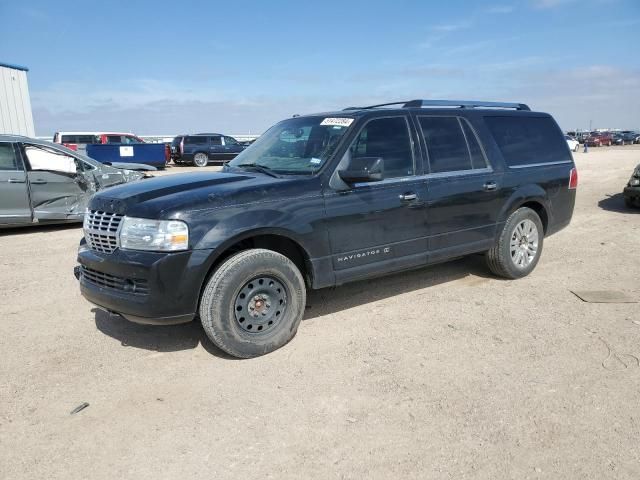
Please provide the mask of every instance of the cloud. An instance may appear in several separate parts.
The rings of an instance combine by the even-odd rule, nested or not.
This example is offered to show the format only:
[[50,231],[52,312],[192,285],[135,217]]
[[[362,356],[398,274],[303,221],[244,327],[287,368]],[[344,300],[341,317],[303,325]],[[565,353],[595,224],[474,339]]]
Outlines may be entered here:
[[516,9],[514,5],[493,5],[493,6],[486,7],[485,12],[492,14],[507,14],[512,12]]
[[472,21],[462,21],[464,22],[452,23],[448,23],[435,25],[431,27],[431,30],[438,32],[443,32],[448,33],[457,31],[468,28],[472,25]]
[[531,4],[536,8],[542,9],[546,9],[555,8],[575,1],[577,0],[531,0]]

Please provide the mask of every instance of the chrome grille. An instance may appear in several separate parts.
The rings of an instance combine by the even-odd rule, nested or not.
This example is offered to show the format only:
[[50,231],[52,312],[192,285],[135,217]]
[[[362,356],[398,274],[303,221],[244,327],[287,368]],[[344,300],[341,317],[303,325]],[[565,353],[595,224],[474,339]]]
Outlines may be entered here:
[[111,253],[118,247],[118,229],[122,220],[123,215],[95,210],[90,210],[85,213],[84,228],[85,238],[90,248],[101,253]]
[[142,295],[146,295],[149,293],[148,282],[147,280],[139,279],[132,279],[120,277],[97,271],[81,265],[82,279],[101,287]]

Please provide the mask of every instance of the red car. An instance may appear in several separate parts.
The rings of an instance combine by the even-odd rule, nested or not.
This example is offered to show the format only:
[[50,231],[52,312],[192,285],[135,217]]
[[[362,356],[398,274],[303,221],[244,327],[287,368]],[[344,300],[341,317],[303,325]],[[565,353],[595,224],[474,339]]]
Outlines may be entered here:
[[586,142],[588,146],[596,147],[605,146],[611,146],[613,143],[613,137],[611,133],[605,132],[594,132],[587,137]]

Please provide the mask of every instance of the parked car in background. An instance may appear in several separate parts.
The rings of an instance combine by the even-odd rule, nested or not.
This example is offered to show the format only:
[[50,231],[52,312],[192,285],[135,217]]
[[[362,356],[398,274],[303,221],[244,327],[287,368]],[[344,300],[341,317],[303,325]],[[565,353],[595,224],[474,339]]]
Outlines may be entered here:
[[53,142],[61,144],[73,150],[85,150],[86,144],[105,144],[109,143],[122,144],[135,144],[144,143],[144,140],[131,133],[109,132],[56,132],[53,137]]
[[565,135],[565,139],[567,142],[568,146],[571,151],[576,152],[579,150],[580,144],[577,140],[569,135]]
[[635,168],[629,181],[623,192],[625,203],[628,207],[640,207],[640,164]]
[[189,322],[198,317],[212,342],[230,355],[243,358],[261,356],[285,345],[296,333],[305,310],[307,289],[325,288],[437,263],[466,255],[484,253],[488,268],[497,276],[513,279],[531,274],[540,259],[545,239],[571,222],[579,177],[562,132],[550,114],[532,112],[527,105],[490,102],[414,100],[289,118],[275,125],[219,172],[164,176],[135,185],[115,187],[92,197],[74,271],[86,300],[137,323],[170,324]]
[[630,131],[623,131],[621,132],[622,140],[622,144],[625,145],[637,143],[640,143],[640,135],[638,132]]
[[[127,146],[144,144],[145,145],[158,145],[156,144],[146,143],[143,139],[131,133],[113,132],[55,132],[52,142],[61,144],[73,150],[77,150],[87,154],[87,145],[116,145]],[[151,156],[147,155],[142,155],[139,163],[147,163],[156,167],[161,168],[170,161],[170,148],[167,144],[163,149],[159,157],[156,146],[145,150],[145,154],[148,151],[154,152]],[[108,160],[119,161],[121,155],[111,155]],[[111,151],[114,149],[95,149],[101,152],[108,150]],[[102,154],[98,160],[103,161]]]
[[612,140],[612,144],[615,145],[624,145],[624,143],[623,134],[618,132],[611,134]]
[[191,135],[182,135],[175,137],[171,145],[171,157],[176,164],[184,164],[188,163],[201,167],[207,166],[210,161],[215,161],[222,162],[233,159],[247,147],[232,137],[221,134],[213,133],[200,133]]
[[147,175],[133,169],[156,170],[151,167],[124,163],[109,165],[102,164],[82,154],[55,143],[20,136],[0,135],[0,227],[82,221],[89,198],[96,192],[108,187],[142,179]]
[[586,144],[593,147],[610,146],[613,144],[613,138],[610,132],[592,132],[585,140]]

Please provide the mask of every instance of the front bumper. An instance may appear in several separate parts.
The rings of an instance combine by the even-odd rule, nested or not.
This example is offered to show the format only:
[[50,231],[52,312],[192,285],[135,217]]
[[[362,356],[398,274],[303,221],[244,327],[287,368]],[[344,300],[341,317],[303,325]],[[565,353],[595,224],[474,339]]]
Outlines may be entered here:
[[116,313],[133,322],[149,324],[173,324],[190,322],[196,316],[200,292],[210,266],[211,250],[198,250],[170,253],[143,252],[129,251],[117,249],[111,254],[98,253],[90,249],[83,239],[80,245],[77,259],[79,264],[73,271],[79,281],[81,293],[88,301],[110,312]]

